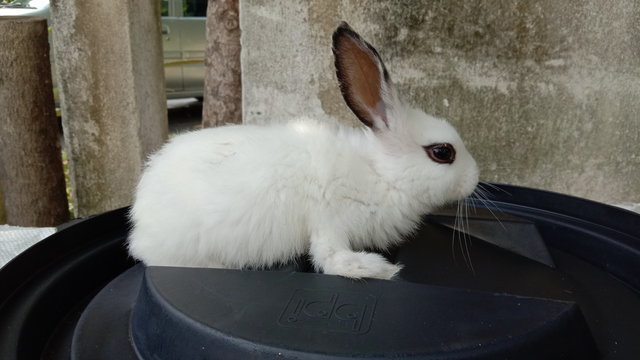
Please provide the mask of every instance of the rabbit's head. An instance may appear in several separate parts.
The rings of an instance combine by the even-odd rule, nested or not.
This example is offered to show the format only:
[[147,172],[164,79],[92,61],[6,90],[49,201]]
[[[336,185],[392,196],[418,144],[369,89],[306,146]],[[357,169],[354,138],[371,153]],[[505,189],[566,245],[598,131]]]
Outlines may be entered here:
[[380,151],[370,150],[374,163],[379,172],[392,179],[396,188],[431,208],[466,197],[473,192],[478,182],[479,171],[475,161],[465,147],[458,133],[447,121],[430,116],[420,110],[409,107],[400,100],[387,71],[377,51],[346,24],[343,22],[333,34],[333,48],[336,70],[342,94],[347,104],[361,122],[371,129]]

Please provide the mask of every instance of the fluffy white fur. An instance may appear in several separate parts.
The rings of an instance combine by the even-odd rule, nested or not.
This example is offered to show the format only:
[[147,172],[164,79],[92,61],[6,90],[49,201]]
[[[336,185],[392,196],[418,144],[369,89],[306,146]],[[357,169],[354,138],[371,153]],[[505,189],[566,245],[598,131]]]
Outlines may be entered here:
[[[401,241],[403,236],[415,229],[422,215],[445,203],[461,199],[473,192],[478,180],[478,168],[457,133],[446,121],[429,116],[418,110],[405,107],[394,95],[384,94],[389,126],[382,129],[354,128],[302,118],[282,126],[229,126],[205,129],[177,136],[150,158],[139,184],[130,216],[134,226],[129,241],[130,254],[149,265],[238,268],[267,266],[287,261],[309,252],[316,268],[326,273],[355,278],[370,277],[387,279],[393,277],[402,267],[390,263],[378,254],[365,252],[367,248],[384,249]],[[422,146],[435,143],[451,143],[457,151],[456,160],[451,164],[439,164],[429,159]]]
[[[302,119],[283,126],[231,126],[207,129],[178,136],[151,158],[139,184],[131,216],[134,225],[129,244],[130,254],[150,265],[240,268],[247,266],[266,266],[286,261],[310,251],[314,264],[326,273],[358,278],[363,277],[391,278],[400,268],[375,254],[356,252],[368,248],[385,249],[413,230],[422,215],[445,203],[466,197],[475,189],[478,175],[477,167],[453,128],[445,122],[413,110],[407,120],[413,130],[376,136],[371,130],[347,128],[336,124],[322,124],[309,119]],[[436,164],[427,157],[420,145],[447,141],[456,147],[457,156],[454,164]]]

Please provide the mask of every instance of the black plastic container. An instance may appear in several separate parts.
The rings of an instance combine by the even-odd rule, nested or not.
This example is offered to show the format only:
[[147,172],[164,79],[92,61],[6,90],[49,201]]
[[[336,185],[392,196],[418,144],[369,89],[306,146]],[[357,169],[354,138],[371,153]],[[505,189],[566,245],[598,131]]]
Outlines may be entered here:
[[138,266],[126,255],[125,242],[128,230],[125,208],[80,221],[33,246],[0,270],[0,359],[380,359],[397,358],[430,359],[640,359],[640,215],[575,197],[507,185],[486,185],[492,202],[471,201],[463,233],[452,230],[457,225],[450,210],[427,216],[419,232],[386,257],[405,266],[397,280],[353,280],[313,273],[305,258],[281,268],[264,271],[151,267]]

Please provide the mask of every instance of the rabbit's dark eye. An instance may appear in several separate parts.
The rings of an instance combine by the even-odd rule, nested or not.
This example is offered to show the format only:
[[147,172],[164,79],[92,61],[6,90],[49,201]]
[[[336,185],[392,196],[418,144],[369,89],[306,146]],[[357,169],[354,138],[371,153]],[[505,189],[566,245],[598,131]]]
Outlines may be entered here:
[[449,164],[454,162],[456,153],[454,148],[451,144],[447,143],[443,143],[441,144],[435,144],[423,147],[430,159],[438,163]]

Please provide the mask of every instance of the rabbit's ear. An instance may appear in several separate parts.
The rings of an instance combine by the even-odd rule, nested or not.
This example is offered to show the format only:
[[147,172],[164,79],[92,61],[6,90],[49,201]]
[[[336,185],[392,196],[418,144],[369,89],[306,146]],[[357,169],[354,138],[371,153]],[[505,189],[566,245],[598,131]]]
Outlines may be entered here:
[[395,96],[387,71],[377,51],[349,26],[346,22],[342,22],[333,35],[333,51],[337,76],[343,97],[349,107],[360,120],[367,126],[375,130],[385,130],[389,128],[388,119],[388,113],[393,103]]

